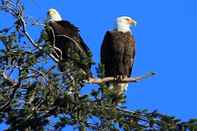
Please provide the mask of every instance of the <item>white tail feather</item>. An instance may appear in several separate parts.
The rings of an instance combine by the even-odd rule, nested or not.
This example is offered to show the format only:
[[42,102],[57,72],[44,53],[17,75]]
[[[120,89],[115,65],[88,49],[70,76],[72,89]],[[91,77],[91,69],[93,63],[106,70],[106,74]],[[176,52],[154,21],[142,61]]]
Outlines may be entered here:
[[112,83],[109,85],[109,89],[114,93],[118,95],[122,95],[126,90],[127,92],[128,83]]

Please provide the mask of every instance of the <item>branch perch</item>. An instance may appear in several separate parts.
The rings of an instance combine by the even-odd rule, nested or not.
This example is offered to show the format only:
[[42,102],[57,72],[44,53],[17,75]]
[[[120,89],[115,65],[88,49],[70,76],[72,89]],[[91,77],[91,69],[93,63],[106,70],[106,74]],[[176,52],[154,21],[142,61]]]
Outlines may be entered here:
[[95,84],[99,84],[109,82],[116,82],[114,81],[121,83],[133,83],[146,79],[155,75],[157,73],[151,72],[149,72],[147,73],[142,76],[133,77],[125,78],[120,80],[119,78],[117,81],[117,78],[113,77],[96,78],[89,78],[88,82],[87,83]]

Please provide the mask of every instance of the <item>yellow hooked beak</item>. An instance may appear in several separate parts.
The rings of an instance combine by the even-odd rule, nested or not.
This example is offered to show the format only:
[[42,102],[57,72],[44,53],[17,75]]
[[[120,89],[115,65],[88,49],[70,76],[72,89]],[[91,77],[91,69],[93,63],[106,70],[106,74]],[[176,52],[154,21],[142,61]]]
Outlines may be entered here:
[[136,26],[137,24],[138,23],[134,20],[132,19],[128,21],[128,24]]

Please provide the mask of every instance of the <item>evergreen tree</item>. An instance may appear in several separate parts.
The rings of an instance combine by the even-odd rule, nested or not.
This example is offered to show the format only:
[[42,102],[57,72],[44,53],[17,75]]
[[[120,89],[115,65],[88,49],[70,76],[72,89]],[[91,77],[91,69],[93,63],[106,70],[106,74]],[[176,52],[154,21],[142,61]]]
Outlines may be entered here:
[[[44,41],[47,36],[43,35],[39,40],[33,40],[30,33],[28,31],[28,26],[35,28],[39,25],[44,30],[44,26],[37,21],[29,19],[24,13],[24,7],[22,1],[18,0],[1,0],[0,7],[0,11],[5,12],[14,17],[13,22],[13,26],[0,29],[0,42],[1,46],[0,53],[0,122],[6,122],[9,126],[7,130],[45,130],[49,129],[54,130],[59,130],[68,125],[70,125],[79,130],[97,130],[106,131],[110,130],[114,131],[122,129],[127,131],[142,131],[140,130],[154,131],[159,130],[164,131],[173,130],[182,131],[189,130],[193,131],[197,130],[197,119],[192,119],[186,122],[183,122],[175,117],[162,114],[157,111],[139,110],[128,110],[122,105],[117,105],[114,101],[115,99],[124,103],[126,97],[116,98],[106,86],[104,82],[96,82],[99,86],[99,87],[92,83],[92,90],[85,95],[80,92],[85,86],[88,80],[84,80],[84,76],[79,72],[77,67],[73,66],[74,61],[67,61],[64,63],[65,67],[65,72],[60,72],[57,65],[58,60],[54,55],[54,48],[48,43]],[[102,66],[98,68],[97,76],[102,80],[103,76],[103,70]],[[67,93],[70,88],[75,89],[72,95]],[[133,80],[134,82],[137,78]]]

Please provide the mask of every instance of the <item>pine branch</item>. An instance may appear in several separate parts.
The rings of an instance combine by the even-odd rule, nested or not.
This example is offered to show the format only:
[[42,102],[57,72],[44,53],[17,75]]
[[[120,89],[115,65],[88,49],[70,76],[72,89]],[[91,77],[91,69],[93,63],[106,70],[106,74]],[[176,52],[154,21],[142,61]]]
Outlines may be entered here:
[[[19,78],[18,82],[17,82],[13,80],[12,81],[10,77],[9,79],[9,75],[8,77],[7,75],[4,71],[3,74],[3,78],[8,81],[12,84],[11,88],[13,88],[13,90],[11,94],[10,95],[10,96],[8,100],[5,104],[0,107],[0,111],[5,111],[9,106],[12,100],[13,99],[17,89],[19,88],[21,84],[21,80]],[[20,70],[19,73],[21,72]]]

